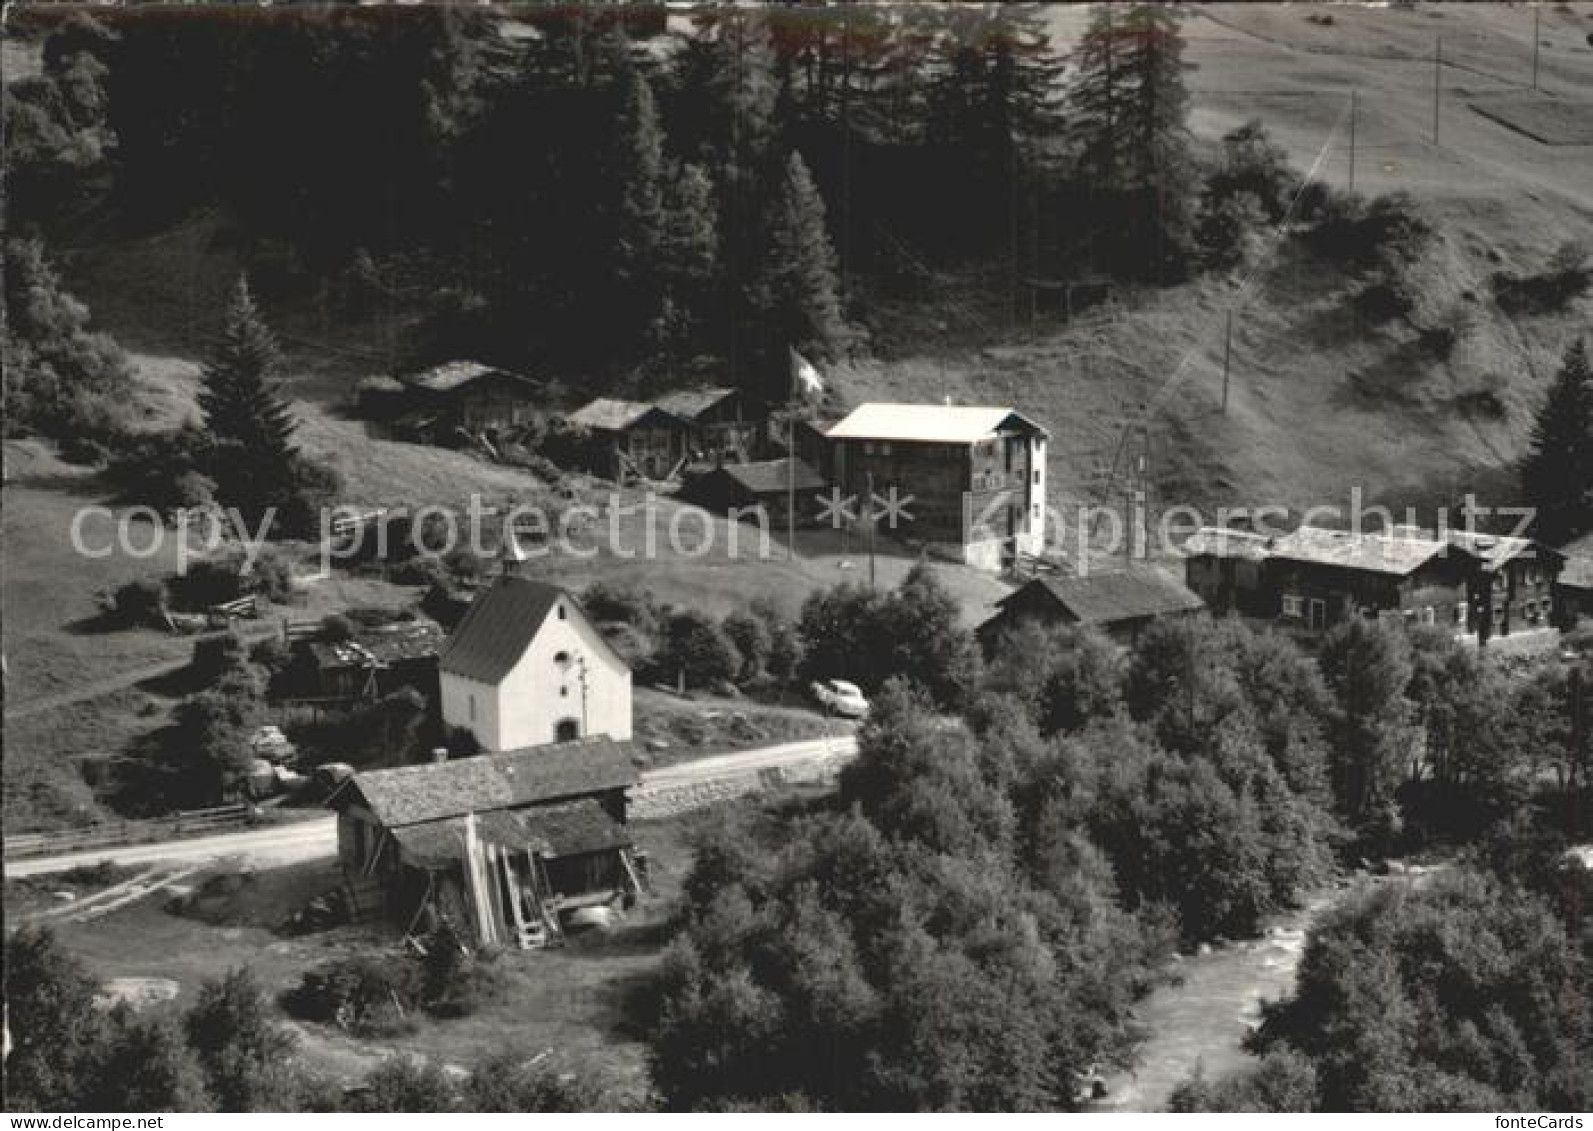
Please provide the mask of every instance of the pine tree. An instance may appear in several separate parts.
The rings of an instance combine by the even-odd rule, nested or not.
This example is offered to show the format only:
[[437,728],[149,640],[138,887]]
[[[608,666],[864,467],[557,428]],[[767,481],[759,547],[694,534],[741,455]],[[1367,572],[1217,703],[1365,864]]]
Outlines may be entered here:
[[1112,5],[1100,5],[1074,57],[1077,71],[1069,96],[1071,132],[1080,172],[1095,197],[1109,242],[1101,250],[1110,262],[1127,255],[1144,272],[1159,277],[1175,271],[1189,246],[1193,191],[1187,115],[1189,99],[1184,83],[1183,43],[1177,11],[1163,4],[1138,3],[1124,10]]
[[656,347],[669,359],[685,361],[709,348],[709,335],[716,325],[715,287],[719,256],[714,187],[705,169],[698,164],[684,164],[666,193],[658,249],[658,270],[664,293],[654,332]]
[[658,261],[663,222],[662,180],[663,136],[652,91],[646,77],[627,65],[621,74],[618,111],[609,174],[617,192],[608,226],[613,243],[609,257],[612,293],[608,304],[622,333],[615,345],[625,355],[650,332],[663,300]]
[[272,378],[279,363],[279,351],[252,298],[246,279],[241,276],[230,299],[221,336],[204,368],[198,401],[218,452],[215,477],[222,500],[241,509],[249,518],[293,495],[297,471],[297,451],[291,440],[296,424],[286,403],[277,395]]
[[1537,529],[1543,537],[1556,541],[1570,538],[1593,528],[1593,379],[1586,342],[1578,338],[1566,351],[1562,367],[1535,421],[1531,435],[1529,452],[1521,469],[1524,492],[1537,513]]
[[849,333],[841,312],[838,294],[836,257],[825,227],[824,203],[799,153],[792,151],[786,163],[784,180],[774,201],[761,274],[755,285],[752,304],[760,316],[762,359],[770,373],[780,373],[779,387],[768,390],[775,397],[783,395],[785,368],[780,364],[790,347],[810,358],[833,359],[843,353]]

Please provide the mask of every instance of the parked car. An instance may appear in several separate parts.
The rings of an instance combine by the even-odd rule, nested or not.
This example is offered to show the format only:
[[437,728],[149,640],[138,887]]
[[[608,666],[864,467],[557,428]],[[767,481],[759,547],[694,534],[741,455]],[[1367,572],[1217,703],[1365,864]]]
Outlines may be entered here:
[[866,716],[870,709],[870,704],[857,686],[849,681],[833,679],[812,683],[810,690],[815,700],[832,712],[847,718],[860,719]]

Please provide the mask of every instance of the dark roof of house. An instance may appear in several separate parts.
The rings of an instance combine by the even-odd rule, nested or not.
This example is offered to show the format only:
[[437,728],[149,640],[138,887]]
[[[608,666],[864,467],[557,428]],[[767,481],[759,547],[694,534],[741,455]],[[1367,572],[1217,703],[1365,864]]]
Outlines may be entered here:
[[736,389],[728,387],[708,387],[673,391],[657,398],[654,403],[660,409],[676,416],[693,420],[738,393]]
[[1021,596],[1031,597],[1038,592],[1046,594],[1082,624],[1105,626],[1124,621],[1169,614],[1195,611],[1204,607],[1203,600],[1180,583],[1154,569],[1149,568],[1114,574],[1092,574],[1082,577],[1047,577],[1033,580],[997,603],[1002,609]]
[[825,479],[804,460],[778,459],[737,464],[727,464],[712,474],[722,473],[752,495],[775,494],[793,488],[800,491],[821,490],[827,485]]
[[[612,819],[596,799],[586,799],[519,810],[496,810],[477,814],[477,836],[483,841],[519,851],[527,849],[552,857],[629,847],[633,841],[625,827]],[[447,867],[458,861],[464,849],[466,820],[462,816],[396,828],[391,831],[401,848],[405,861],[418,866]]]
[[310,651],[321,668],[379,666],[437,655],[443,646],[445,637],[440,626],[429,619],[398,623],[360,632],[352,640],[335,642],[315,641],[308,646]]
[[599,736],[569,742],[360,773],[351,782],[383,826],[391,828],[459,817],[471,812],[517,809],[536,804],[599,794],[631,786],[639,779],[633,764],[635,749],[630,743]]
[[477,379],[488,376],[504,377],[530,385],[535,384],[522,375],[474,361],[460,360],[443,363],[418,373],[406,375],[399,379],[407,386],[433,392],[442,393],[451,392]]
[[685,429],[687,421],[652,404],[609,398],[598,398],[570,414],[567,419],[572,424],[595,431],[622,432],[645,423],[653,427],[671,426]]
[[505,575],[472,600],[440,656],[440,670],[482,683],[498,684],[519,661],[557,602],[564,597],[574,606],[573,597],[557,586],[516,575]]

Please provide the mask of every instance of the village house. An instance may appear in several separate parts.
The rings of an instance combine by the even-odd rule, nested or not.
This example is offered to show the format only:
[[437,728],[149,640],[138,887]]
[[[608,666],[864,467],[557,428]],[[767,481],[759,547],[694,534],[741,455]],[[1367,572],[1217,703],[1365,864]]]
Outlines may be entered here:
[[726,514],[734,512],[744,519],[761,512],[769,530],[784,530],[794,494],[796,525],[807,526],[816,521],[819,507],[817,497],[828,488],[825,479],[803,460],[778,459],[736,464],[726,464],[692,479],[682,494],[704,509]]
[[305,689],[313,698],[333,700],[382,697],[408,685],[434,702],[438,686],[437,663],[445,639],[441,626],[430,620],[414,620],[360,630],[348,641],[302,640],[298,660],[305,675]]
[[631,744],[596,736],[570,742],[359,773],[343,783],[330,803],[338,813],[338,853],[346,889],[358,916],[381,914],[409,935],[423,934],[444,920],[479,945],[542,946],[561,937],[570,917],[584,908],[629,906],[643,887],[627,823],[626,790],[638,781]]
[[717,463],[750,461],[757,451],[760,424],[744,419],[743,396],[739,390],[727,386],[674,391],[657,398],[653,403],[655,407],[688,424],[692,432],[692,459]]
[[1304,526],[1273,541],[1265,567],[1268,600],[1263,612],[1291,625],[1314,631],[1325,630],[1352,617],[1397,617],[1412,623],[1449,626],[1457,633],[1467,632],[1471,585],[1481,566],[1479,559],[1461,546],[1410,527],[1368,533]]
[[474,361],[453,361],[397,378],[403,389],[404,408],[411,430],[439,433],[458,427],[470,433],[500,430],[530,423],[540,414],[541,386],[534,380],[513,372]]
[[893,490],[902,512],[884,521],[885,532],[952,559],[989,570],[1009,569],[1021,555],[1040,555],[1045,546],[1047,430],[1010,408],[942,405],[869,403],[860,406],[827,431],[828,478],[843,494],[858,500],[860,512],[871,497],[888,498]]
[[997,649],[1002,636],[1023,624],[1066,625],[1097,630],[1123,644],[1131,644],[1154,621],[1192,616],[1205,608],[1199,596],[1153,567],[1145,567],[1122,572],[1081,576],[1049,576],[1034,579],[997,602],[998,613],[976,631],[987,654]]
[[1566,561],[1564,568],[1555,581],[1553,587],[1553,602],[1555,623],[1565,629],[1575,628],[1579,619],[1593,620],[1593,556],[1569,556]]
[[1531,539],[1470,532],[1450,531],[1449,541],[1476,556],[1482,568],[1479,576],[1473,579],[1472,604],[1466,627],[1468,632],[1487,638],[1549,628],[1554,620],[1553,587],[1565,564],[1565,555]]
[[1266,616],[1269,602],[1264,575],[1271,538],[1251,531],[1217,527],[1203,527],[1195,532],[1184,544],[1186,586],[1200,597],[1212,614],[1221,615],[1231,612],[1253,616]]
[[691,423],[655,405],[611,398],[598,398],[567,416],[568,423],[588,436],[585,464],[595,474],[621,482],[629,479],[667,480],[676,477],[689,458],[693,447],[694,431]]
[[632,737],[632,683],[630,669],[583,612],[578,602],[562,588],[520,575],[518,563],[505,562],[506,573],[473,599],[438,661],[443,725],[469,731],[484,750],[503,751],[600,735],[619,741]]

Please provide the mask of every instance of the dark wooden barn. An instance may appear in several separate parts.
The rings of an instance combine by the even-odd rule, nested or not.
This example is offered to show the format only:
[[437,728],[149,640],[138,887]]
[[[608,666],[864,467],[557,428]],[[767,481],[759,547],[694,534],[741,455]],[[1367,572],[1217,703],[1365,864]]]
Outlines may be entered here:
[[541,413],[541,384],[526,376],[475,361],[453,361],[397,378],[404,389],[404,415],[410,430],[441,436],[456,428],[472,433],[502,430],[534,422]]
[[360,773],[343,784],[329,803],[338,811],[338,854],[348,892],[359,910],[378,911],[408,934],[424,933],[444,918],[458,931],[482,945],[541,946],[561,938],[567,914],[584,907],[629,905],[642,888],[627,824],[626,791],[638,781],[631,744],[600,737],[519,750]]
[[1053,625],[1072,625],[1099,630],[1117,641],[1130,644],[1152,621],[1193,615],[1205,608],[1199,597],[1178,582],[1150,566],[1125,572],[1074,577],[1042,577],[1029,582],[996,603],[999,613],[978,628],[978,635],[987,652],[995,647],[1004,634],[1026,622]]
[[747,421],[744,409],[744,398],[739,390],[727,387],[711,387],[675,391],[656,398],[653,405],[689,425],[692,432],[691,446],[693,462],[749,462],[757,453],[760,427],[758,421]]
[[694,439],[693,424],[654,405],[610,398],[598,398],[567,417],[569,424],[588,436],[585,462],[593,473],[622,482],[629,479],[667,480],[677,476],[689,457]]
[[786,527],[791,498],[795,494],[797,526],[811,526],[817,519],[821,507],[816,497],[826,490],[828,484],[819,473],[802,460],[777,459],[739,464],[727,464],[694,478],[684,490],[685,497],[706,509],[744,519],[755,516],[760,507],[769,527],[777,531]]

